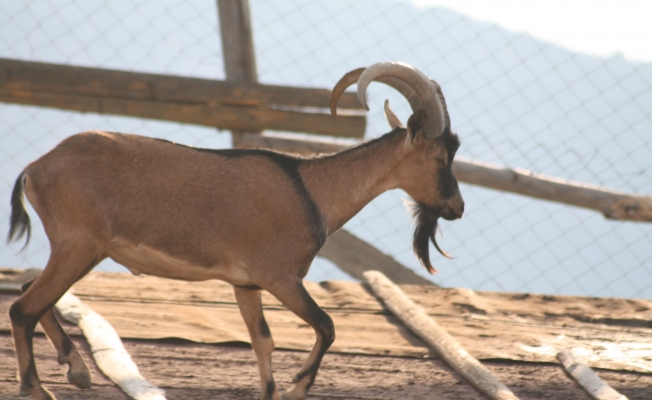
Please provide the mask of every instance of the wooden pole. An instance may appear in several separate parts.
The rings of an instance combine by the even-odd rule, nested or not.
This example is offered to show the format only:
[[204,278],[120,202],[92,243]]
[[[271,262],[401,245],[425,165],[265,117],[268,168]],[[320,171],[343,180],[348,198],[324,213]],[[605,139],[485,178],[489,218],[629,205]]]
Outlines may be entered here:
[[572,376],[583,389],[590,395],[592,399],[599,400],[628,400],[626,396],[622,395],[610,386],[600,379],[581,357],[577,356],[573,350],[565,349],[557,354],[557,357],[568,374]]
[[590,209],[600,212],[606,217],[611,219],[652,222],[652,196],[643,196],[615,191],[610,189],[584,183],[561,179],[518,168],[506,168],[482,162],[461,158],[454,161],[453,170],[458,180],[465,182],[499,190],[507,191],[532,197],[576,206]]
[[497,400],[518,400],[514,393],[497,379],[477,359],[472,356],[444,329],[432,318],[426,314],[425,310],[408,298],[402,290],[381,273],[377,271],[366,271],[364,275],[374,294],[380,298],[393,315],[399,319],[402,323],[418,336],[431,348],[449,365],[465,379],[489,398]]
[[79,326],[88,342],[95,361],[100,370],[123,390],[131,398],[138,400],[166,400],[165,391],[150,383],[144,378],[126,350],[119,336],[111,324],[70,292],[66,292],[56,304],[57,309],[64,319]]
[[[242,83],[249,83],[258,82],[257,74],[248,0],[217,0],[223,53],[224,67],[227,81]],[[239,146],[243,133],[258,134],[262,132],[249,132],[237,130],[232,130],[232,140],[234,148]]]

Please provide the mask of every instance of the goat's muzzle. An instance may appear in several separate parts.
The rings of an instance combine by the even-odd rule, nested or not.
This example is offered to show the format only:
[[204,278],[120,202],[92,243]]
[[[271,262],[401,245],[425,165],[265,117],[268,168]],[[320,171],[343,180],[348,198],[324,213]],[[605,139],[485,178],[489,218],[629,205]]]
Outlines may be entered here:
[[446,207],[443,208],[440,214],[442,218],[450,221],[455,220],[461,218],[464,212],[464,202],[460,196],[455,196],[448,201]]

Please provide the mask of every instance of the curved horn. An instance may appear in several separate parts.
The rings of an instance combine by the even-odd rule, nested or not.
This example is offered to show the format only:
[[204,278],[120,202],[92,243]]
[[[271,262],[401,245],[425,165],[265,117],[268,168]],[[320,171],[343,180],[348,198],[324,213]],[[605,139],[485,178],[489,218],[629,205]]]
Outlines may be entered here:
[[[358,68],[347,73],[339,80],[331,92],[330,103],[330,109],[333,116],[337,115],[336,105],[339,98],[346,89],[357,82],[366,68]],[[406,83],[403,80],[388,76],[386,77],[380,77],[376,80],[393,88],[403,95],[408,101],[413,111],[420,109],[422,109],[421,102],[415,91]]]
[[367,105],[365,97],[366,89],[370,82],[381,78],[390,77],[402,80],[414,91],[427,115],[426,125],[424,135],[430,138],[435,138],[441,135],[444,131],[446,127],[446,112],[442,102],[438,93],[438,85],[434,83],[422,73],[411,66],[400,62],[382,62],[373,65],[365,69],[358,80],[358,99],[366,109]]
[[339,80],[331,92],[330,101],[330,109],[333,116],[337,115],[336,105],[339,98],[346,89],[350,86],[357,82],[360,76],[365,69],[363,66],[362,68],[358,68],[347,73]]
[[436,87],[436,92],[438,96],[442,106],[443,110],[445,127],[446,127],[450,130],[451,125],[450,123],[450,119],[447,108],[446,101],[440,86],[433,80],[431,80],[432,84]]

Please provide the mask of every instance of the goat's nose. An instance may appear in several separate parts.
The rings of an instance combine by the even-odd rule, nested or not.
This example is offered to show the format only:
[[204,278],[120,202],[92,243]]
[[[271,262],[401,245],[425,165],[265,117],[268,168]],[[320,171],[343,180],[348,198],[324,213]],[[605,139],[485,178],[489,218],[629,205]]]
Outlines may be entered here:
[[457,219],[461,218],[464,212],[465,206],[464,201],[460,199],[459,200],[454,202],[450,205],[451,211],[455,214],[455,218]]

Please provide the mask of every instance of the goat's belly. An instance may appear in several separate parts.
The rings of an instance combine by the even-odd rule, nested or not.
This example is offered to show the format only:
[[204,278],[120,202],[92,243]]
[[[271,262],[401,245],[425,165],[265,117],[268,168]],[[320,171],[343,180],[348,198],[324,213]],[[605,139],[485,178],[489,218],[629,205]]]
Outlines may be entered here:
[[224,266],[220,265],[208,267],[196,265],[184,260],[169,255],[162,251],[141,244],[135,245],[122,242],[115,242],[104,252],[107,256],[128,269],[135,275],[143,274],[173,279],[189,281],[200,281],[212,279],[222,280],[237,286],[253,286],[248,272],[245,266],[229,265]]

